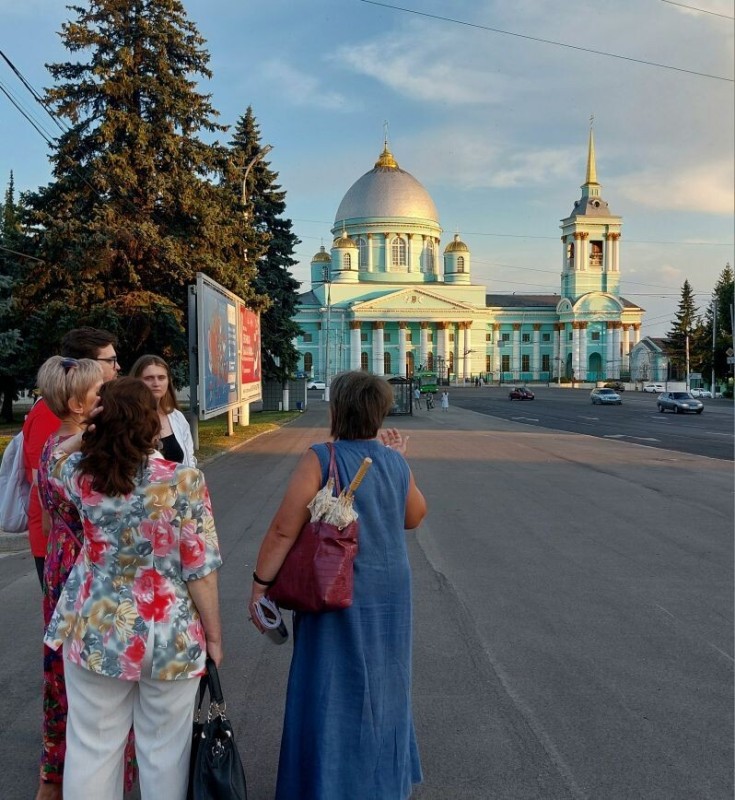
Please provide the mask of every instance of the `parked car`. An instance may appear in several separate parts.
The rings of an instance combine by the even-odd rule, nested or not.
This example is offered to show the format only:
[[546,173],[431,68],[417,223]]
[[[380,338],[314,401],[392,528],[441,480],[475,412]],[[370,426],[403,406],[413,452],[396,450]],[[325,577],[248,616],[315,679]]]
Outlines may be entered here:
[[615,380],[616,381],[609,381],[604,384],[604,388],[609,388],[619,393],[625,391],[625,385],[623,382]]
[[609,404],[620,405],[622,404],[622,400],[619,394],[612,388],[603,387],[593,389],[590,394],[591,404]]
[[657,404],[660,413],[670,409],[676,413],[694,413],[701,414],[704,407],[702,402],[694,397],[688,392],[665,392],[658,397]]
[[326,386],[324,381],[311,380],[307,382],[307,389],[312,390],[310,389],[325,390]]
[[643,386],[643,391],[650,393],[661,393],[665,391],[665,387],[663,383],[648,383]]
[[710,399],[712,398],[712,394],[710,390],[702,388],[693,388],[689,391],[691,395],[696,398],[703,398]]
[[515,387],[510,390],[509,395],[509,400],[533,400],[535,396],[534,397],[534,393],[525,387]]

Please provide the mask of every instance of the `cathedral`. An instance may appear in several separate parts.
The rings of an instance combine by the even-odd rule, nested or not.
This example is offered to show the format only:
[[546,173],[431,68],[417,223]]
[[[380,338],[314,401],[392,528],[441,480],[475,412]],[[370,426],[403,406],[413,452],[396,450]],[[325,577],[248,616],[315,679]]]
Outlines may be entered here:
[[559,294],[493,294],[472,280],[472,255],[469,246],[456,234],[441,253],[441,226],[433,198],[416,178],[401,168],[386,143],[373,168],[352,184],[338,207],[332,232],[334,240],[329,252],[322,246],[311,261],[311,290],[300,295],[296,319],[303,332],[297,341],[301,370],[314,379],[329,381],[338,371],[362,369],[387,377],[412,377],[416,371],[435,372],[441,381],[467,381],[481,376],[487,382],[591,381],[630,378],[630,350],[639,342],[643,309],[619,295],[622,217],[612,214],[598,184],[593,133],[590,129],[586,174],[580,197],[561,224],[561,266]]

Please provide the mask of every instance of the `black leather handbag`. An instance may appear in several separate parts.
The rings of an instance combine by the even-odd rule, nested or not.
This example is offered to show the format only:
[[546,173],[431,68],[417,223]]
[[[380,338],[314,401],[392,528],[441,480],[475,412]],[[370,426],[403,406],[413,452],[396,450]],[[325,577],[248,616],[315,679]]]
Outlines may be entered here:
[[[207,675],[201,679],[198,704],[194,721],[187,800],[247,800],[247,793],[245,773],[235,741],[232,727],[225,714],[226,707],[217,670],[213,661],[207,658]],[[204,696],[209,691],[209,704],[206,719],[202,721],[202,708]]]

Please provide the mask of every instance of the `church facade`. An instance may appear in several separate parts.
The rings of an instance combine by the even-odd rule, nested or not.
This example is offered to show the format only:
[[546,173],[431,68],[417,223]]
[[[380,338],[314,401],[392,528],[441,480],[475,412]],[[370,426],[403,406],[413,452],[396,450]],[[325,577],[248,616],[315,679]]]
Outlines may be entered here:
[[386,144],[374,167],[353,184],[339,205],[332,230],[333,242],[330,253],[322,246],[311,262],[311,289],[301,295],[297,321],[304,332],[297,340],[301,369],[309,376],[327,382],[338,372],[359,368],[388,377],[411,377],[417,370],[429,370],[444,380],[465,381],[480,376],[489,382],[590,381],[627,378],[630,373],[630,352],[639,341],[643,309],[619,295],[621,218],[611,213],[597,180],[594,138],[590,130],[585,182],[570,215],[562,220],[560,294],[493,294],[472,281],[471,249],[456,234],[441,253],[441,228],[435,204],[421,183],[399,166]]

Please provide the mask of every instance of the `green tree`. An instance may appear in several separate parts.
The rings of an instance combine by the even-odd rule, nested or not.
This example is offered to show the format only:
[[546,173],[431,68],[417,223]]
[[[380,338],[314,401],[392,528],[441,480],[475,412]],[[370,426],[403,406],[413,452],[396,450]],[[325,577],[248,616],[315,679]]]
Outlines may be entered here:
[[187,288],[200,270],[256,307],[263,303],[254,288],[255,265],[242,262],[243,243],[257,253],[262,239],[247,223],[232,195],[221,188],[233,168],[225,147],[204,142],[201,136],[222,131],[208,96],[197,91],[197,81],[210,76],[204,42],[178,0],[87,0],[86,5],[70,6],[77,18],[62,25],[62,41],[79,60],[49,65],[55,84],[46,94],[47,102],[68,125],[52,154],[53,182],[28,196],[28,221],[35,231],[37,253],[46,263],[30,270],[21,294],[38,359],[44,358],[67,327],[82,323],[106,327],[120,335],[123,355],[129,360],[146,351],[154,351],[173,361],[183,360],[187,349],[184,331]]
[[14,179],[12,171],[3,202],[0,206],[0,393],[2,397],[2,405],[0,409],[0,417],[7,421],[13,421],[12,403],[17,396],[17,391],[22,382],[18,362],[22,347],[22,339],[19,327],[18,315],[15,305],[14,293],[22,274],[23,262],[19,254],[23,252],[24,240],[15,197]]
[[[723,378],[732,370],[727,361],[727,350],[733,347],[732,324],[731,309],[733,304],[734,288],[734,277],[732,268],[728,262],[720,275],[712,293],[711,301],[705,311],[705,338],[708,347],[705,368],[710,373],[714,362],[715,377]],[[713,324],[715,328],[715,336],[713,344]]]
[[689,281],[685,280],[681,292],[679,304],[672,327],[667,336],[668,342],[668,351],[670,362],[677,376],[684,379],[686,371],[687,338],[688,340],[690,369],[693,371],[701,366],[703,355],[701,349],[703,341],[703,330],[696,306],[694,302],[694,295]]
[[[238,121],[230,145],[233,163],[239,172],[239,182],[233,187],[245,202],[244,210],[256,231],[268,238],[265,252],[255,261],[257,272],[254,284],[257,291],[268,298],[270,304],[261,315],[261,330],[264,379],[282,382],[292,376],[298,363],[299,356],[293,340],[302,332],[294,320],[299,284],[290,271],[296,262],[292,255],[300,241],[292,231],[292,221],[282,216],[286,210],[285,193],[277,183],[278,174],[272,170],[264,157],[266,152],[261,143],[261,135],[251,107]],[[248,262],[255,256],[247,252]]]

